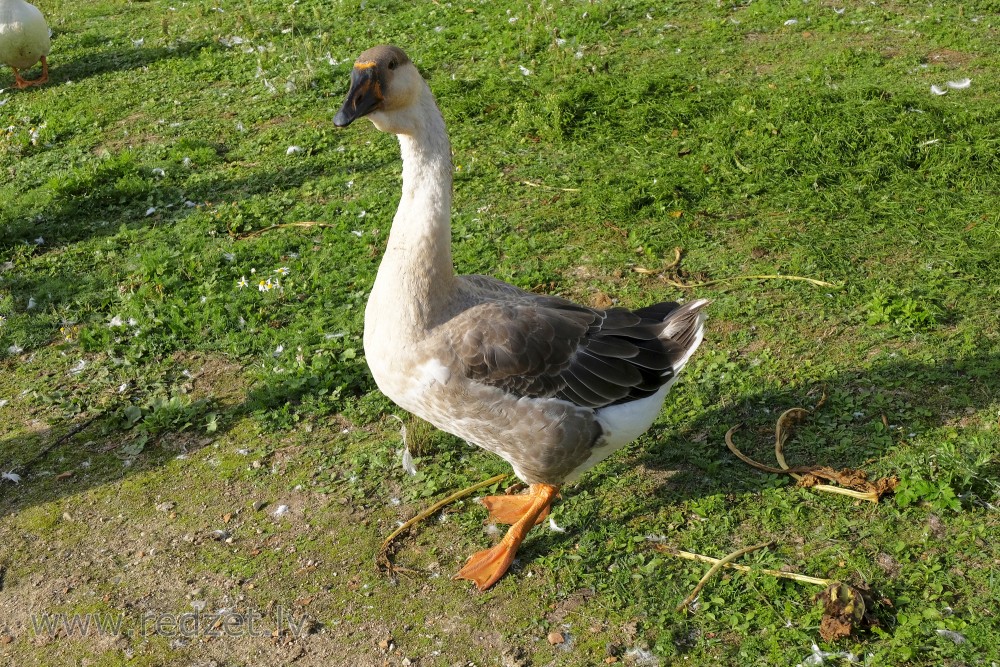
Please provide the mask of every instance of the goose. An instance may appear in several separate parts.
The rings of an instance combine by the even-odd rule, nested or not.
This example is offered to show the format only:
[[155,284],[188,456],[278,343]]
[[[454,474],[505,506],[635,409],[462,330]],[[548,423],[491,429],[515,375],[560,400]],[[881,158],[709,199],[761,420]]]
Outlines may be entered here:
[[[8,65],[13,69],[15,78],[15,87],[19,89],[44,84],[48,78],[47,56],[50,51],[50,30],[39,8],[23,0],[0,0],[0,63]],[[22,77],[19,70],[30,68],[40,60],[42,65],[42,74],[37,80],[27,80]]]
[[403,49],[381,44],[363,52],[354,63],[347,97],[333,122],[341,128],[364,116],[379,130],[397,135],[402,155],[402,194],[365,311],[363,343],[366,359],[378,388],[396,404],[441,429],[504,458],[527,487],[526,493],[483,497],[491,521],[511,526],[496,546],[473,554],[453,578],[470,580],[484,591],[505,575],[528,532],[546,517],[561,488],[650,428],[678,374],[703,340],[706,300],[658,303],[637,310],[589,308],[559,297],[534,294],[488,276],[456,274],[452,261],[450,218],[452,191],[451,149],[444,121],[430,88]]

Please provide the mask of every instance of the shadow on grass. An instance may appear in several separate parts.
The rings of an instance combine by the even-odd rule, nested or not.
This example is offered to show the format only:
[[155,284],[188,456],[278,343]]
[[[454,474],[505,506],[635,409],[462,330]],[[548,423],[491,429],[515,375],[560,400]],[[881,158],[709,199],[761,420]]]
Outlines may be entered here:
[[[60,59],[57,52],[49,57],[49,81],[42,86],[27,88],[17,92],[22,95],[42,92],[47,88],[71,82],[75,84],[83,82],[88,78],[114,72],[118,72],[143,68],[159,61],[182,58],[197,54],[203,49],[220,50],[224,47],[216,41],[212,40],[180,41],[172,48],[162,47],[104,48],[91,51],[85,55],[66,61]],[[22,73],[31,80],[40,76],[40,65]],[[12,74],[8,71],[3,76],[12,78]],[[91,39],[97,42],[101,40]]]
[[[0,215],[0,255],[37,257],[50,252],[63,252],[68,245],[96,238],[113,237],[124,227],[131,230],[159,227],[167,232],[197,213],[199,209],[186,206],[183,202],[237,203],[252,198],[295,191],[307,182],[330,172],[330,166],[318,161],[232,177],[224,174],[199,180],[189,188],[175,186],[159,187],[133,154],[124,154],[105,161],[96,169],[52,182],[48,202],[31,215],[12,219],[5,226]],[[13,342],[28,352],[50,343],[59,333],[52,314],[64,311],[66,305],[76,303],[104,304],[115,285],[108,283],[108,275],[98,271],[83,271],[71,262],[64,262],[41,271],[18,270],[12,266],[0,268],[5,288],[19,312],[31,316],[18,325],[22,333],[17,341],[1,336],[0,357]],[[225,236],[227,220],[205,220],[206,231]],[[382,168],[384,163],[372,162],[360,166],[344,165],[345,172],[374,171]],[[259,220],[260,227],[285,221],[278,210],[275,217]],[[152,200],[158,205],[155,213],[144,215]],[[158,252],[158,246],[141,248],[144,253]],[[338,210],[333,210],[329,218],[336,218]]]
[[61,63],[57,59],[50,70],[50,86],[66,82],[80,83],[89,78],[115,72],[139,69],[164,60],[178,59],[196,55],[204,49],[216,51],[224,49],[216,40],[179,41],[173,48],[159,47],[108,48],[92,51],[80,57]]
[[[177,185],[162,186],[133,153],[125,152],[100,163],[95,169],[50,182],[46,188],[49,200],[38,208],[17,218],[10,216],[0,243],[0,253],[9,253],[18,246],[33,245],[39,237],[45,242],[33,252],[43,253],[67,244],[118,233],[120,226],[139,228],[179,223],[197,210],[184,205],[185,201],[223,203],[238,202],[258,195],[279,194],[301,187],[306,181],[331,173],[329,166],[319,162],[274,169],[265,173],[253,173],[235,178],[222,176],[200,180],[190,188]],[[344,165],[343,171],[353,173],[374,171],[383,167],[382,162],[362,166]],[[146,214],[151,203],[157,204],[155,213]]]
[[[872,479],[900,473],[883,460],[892,450],[905,447],[913,432],[919,433],[949,425],[961,431],[967,414],[1000,403],[1000,351],[984,350],[971,356],[930,363],[908,360],[891,360],[867,370],[845,371],[816,381],[813,385],[764,390],[721,407],[711,407],[677,431],[653,428],[640,447],[615,455],[564,492],[567,503],[587,491],[598,503],[581,517],[581,528],[561,533],[539,530],[522,550],[525,559],[546,555],[556,549],[571,549],[594,522],[652,524],[663,509],[701,496],[757,494],[776,485],[789,488],[795,483],[785,475],[772,475],[753,469],[736,458],[726,447],[725,434],[732,425],[744,424],[732,438],[741,451],[765,465],[774,466],[774,427],[782,411],[794,407],[813,408],[825,389],[829,400],[795,429],[783,448],[789,465],[822,465],[838,468],[864,469]],[[964,461],[977,478],[956,493],[996,493],[977,481],[998,479],[997,462],[979,463]],[[961,434],[956,442],[959,451],[964,438]],[[886,429],[882,421],[883,413],[891,427]],[[718,403],[718,396],[705,396],[709,400]],[[600,506],[614,503],[613,511]],[[625,500],[612,498],[617,492]]]
[[[836,467],[873,468],[890,449],[899,446],[910,429],[918,431],[939,427],[944,421],[961,430],[963,414],[1000,402],[1000,353],[984,350],[972,356],[929,363],[895,359],[866,370],[854,370],[818,381],[831,397],[820,411],[800,428],[785,450],[791,464],[818,464]],[[652,433],[660,446],[648,445],[635,456],[618,455],[566,491],[569,498],[587,490],[599,498],[608,494],[608,479],[626,480],[638,464],[654,477],[663,472],[663,480],[651,493],[630,495],[627,513],[614,519],[620,523],[654,516],[661,508],[695,497],[725,493],[754,493],[773,486],[773,479],[742,464],[724,446],[724,434],[731,424],[746,422],[739,444],[744,451],[768,464],[774,454],[753,452],[755,440],[761,451],[773,451],[773,437],[753,436],[755,426],[773,433],[774,419],[786,408],[816,403],[807,386],[756,393],[721,407],[710,407],[678,433]],[[165,432],[128,465],[96,465],[59,482],[54,478],[63,468],[109,448],[122,433],[102,429],[101,420],[69,422],[60,433],[41,433],[29,438],[0,440],[1,465],[24,477],[19,485],[0,482],[0,515],[118,481],[137,472],[160,466],[179,454],[192,452],[256,410],[273,410],[337,390],[357,397],[371,385],[363,377],[341,377],[249,390],[218,408],[220,430],[207,439],[204,434]],[[546,532],[525,545],[525,557],[572,543],[579,535]],[[856,408],[858,399],[871,407],[861,419]],[[882,426],[882,413],[891,424],[902,423],[902,431]],[[978,471],[985,476],[996,475],[996,468]],[[837,444],[830,444],[829,432],[837,433]]]
[[[650,470],[670,473],[655,491],[657,502],[673,502],[697,492],[746,493],[767,488],[774,476],[752,469],[727,450],[724,436],[731,426],[744,425],[733,437],[734,443],[746,454],[766,465],[774,466],[774,425],[782,412],[792,407],[814,408],[824,391],[828,396],[824,404],[796,428],[784,448],[789,465],[824,465],[837,468],[879,469],[878,461],[888,450],[904,445],[914,431],[918,433],[950,423],[960,428],[967,410],[975,411],[1000,401],[1000,352],[984,350],[972,356],[927,363],[912,360],[886,361],[866,370],[846,371],[806,386],[764,391],[748,396],[726,408],[709,410],[678,432],[654,432],[657,443],[644,446],[637,462]],[[612,476],[624,474],[626,464],[619,460],[609,464],[602,474]],[[641,506],[634,514],[643,514]]]

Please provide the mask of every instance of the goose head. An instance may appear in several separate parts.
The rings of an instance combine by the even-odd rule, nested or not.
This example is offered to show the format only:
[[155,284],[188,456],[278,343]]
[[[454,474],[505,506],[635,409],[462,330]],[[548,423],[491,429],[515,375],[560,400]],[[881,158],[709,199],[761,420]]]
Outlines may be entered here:
[[433,104],[429,89],[415,65],[400,48],[390,45],[379,45],[365,51],[357,59],[352,70],[350,88],[343,106],[333,119],[336,127],[345,127],[360,117],[367,117],[379,130],[396,134],[414,134],[426,122],[422,109],[428,100]]

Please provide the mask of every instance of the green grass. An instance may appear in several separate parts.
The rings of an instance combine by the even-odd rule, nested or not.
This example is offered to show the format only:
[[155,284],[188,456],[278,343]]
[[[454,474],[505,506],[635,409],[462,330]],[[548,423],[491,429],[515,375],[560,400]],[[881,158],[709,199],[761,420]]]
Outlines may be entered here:
[[[54,31],[49,85],[0,95],[0,471],[23,477],[0,485],[0,656],[17,665],[302,664],[602,664],[609,654],[667,664],[799,664],[812,650],[851,652],[870,665],[987,665],[997,660],[1000,539],[1000,88],[996,2],[675,2],[517,3],[135,2],[39,1]],[[403,544],[396,561],[418,572],[389,580],[374,571],[374,553],[395,525],[439,497],[508,469],[502,461],[417,424],[417,477],[402,472],[396,408],[377,392],[365,365],[361,341],[363,309],[400,191],[398,145],[363,122],[341,132],[332,126],[358,52],[386,40],[404,47],[427,77],[448,123],[455,155],[454,255],[458,268],[595,304],[609,296],[625,307],[681,297],[712,298],[708,335],[651,431],[564,492],[553,516],[566,533],[539,529],[528,539],[514,572],[482,596],[450,578],[470,553],[496,539],[483,532],[484,511],[469,499],[454,506]],[[692,614],[673,611],[706,569],[655,550],[659,544],[715,556],[771,538],[777,545],[742,562],[868,585],[876,592],[875,627],[831,644],[818,638],[822,609],[811,587],[758,574],[724,573],[710,581]],[[824,390],[829,398],[785,446],[789,463],[846,466],[901,478],[897,497],[872,506],[793,487],[788,480],[749,469],[726,450],[722,436],[736,422],[743,451],[769,464],[774,421],[785,408],[815,405]],[[134,633],[143,613],[184,613],[200,601],[217,608],[310,618],[310,635],[182,639]],[[128,632],[121,637],[49,638],[32,632],[32,615],[57,612],[123,614]],[[684,250],[679,277],[690,282],[757,274],[793,274],[836,283],[837,289],[786,281],[736,281],[683,291],[633,268],[658,269],[677,247]],[[971,87],[933,96],[929,87],[968,77]],[[324,222],[241,237],[272,224]],[[548,631],[563,631],[568,643],[551,647]],[[281,289],[257,290],[270,277]]]

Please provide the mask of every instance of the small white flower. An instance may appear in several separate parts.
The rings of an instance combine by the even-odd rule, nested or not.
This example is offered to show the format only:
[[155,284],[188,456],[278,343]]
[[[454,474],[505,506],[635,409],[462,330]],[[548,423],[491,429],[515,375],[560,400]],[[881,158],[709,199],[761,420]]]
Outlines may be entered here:
[[364,233],[363,231],[359,230],[352,230],[352,234],[358,237],[362,237]]
[[272,356],[277,357],[281,355],[284,351],[284,349],[283,345],[279,344],[275,349],[273,353],[272,352]]
[[556,41],[557,46],[563,46],[566,44],[567,40],[563,38],[557,38]]
[[348,188],[352,188],[354,183],[354,181],[353,180],[349,180],[346,184],[347,189]]
[[182,161],[182,165],[186,167],[190,167],[192,165],[192,161],[189,157],[185,156]]
[[532,74],[531,70],[521,65],[518,65],[519,69],[523,76],[528,76]]
[[509,23],[512,24],[516,23],[519,19],[518,17],[510,17],[508,20]]
[[235,129],[239,132],[244,132],[245,128],[241,121],[237,121],[235,125]]
[[150,207],[145,211],[145,216],[147,217],[153,214],[157,211],[157,207]]
[[235,260],[235,255],[232,253],[223,253],[223,257],[227,262],[231,262]]
[[144,45],[144,38],[140,38],[136,40],[132,40],[132,43],[134,47],[138,48]]
[[290,269],[287,267],[279,267],[279,268],[274,271],[274,272],[284,276],[288,275],[290,273]]
[[936,85],[931,85],[930,89],[932,93],[939,96],[947,94],[947,89],[941,88]]
[[945,84],[950,88],[958,90],[963,89],[970,87],[971,83],[971,79],[967,78],[961,80],[949,81]]
[[291,155],[303,152],[303,150],[300,146],[292,145],[286,149],[286,155]]
[[362,210],[358,215],[359,218],[363,218],[367,215],[367,211],[366,210]]
[[23,352],[23,348],[15,344],[8,346],[7,352],[11,355],[15,355],[19,354]]
[[0,408],[1,408],[8,404],[9,400],[7,399],[0,399]]
[[165,171],[161,168],[153,168],[151,173],[155,176],[160,177],[164,177],[165,175]]
[[21,476],[11,471],[0,474],[0,479],[11,481],[12,483],[17,484],[22,480]]
[[287,80],[284,87],[286,93],[291,93],[295,91],[296,87],[294,83],[290,80]]
[[242,289],[248,287],[249,283],[246,277],[245,276],[241,276],[241,277],[237,282],[237,287]]
[[5,316],[1,315],[0,316],[0,326],[3,326],[5,323],[7,319]]
[[118,315],[116,315],[109,321],[108,326],[112,328],[125,326],[122,317]]

